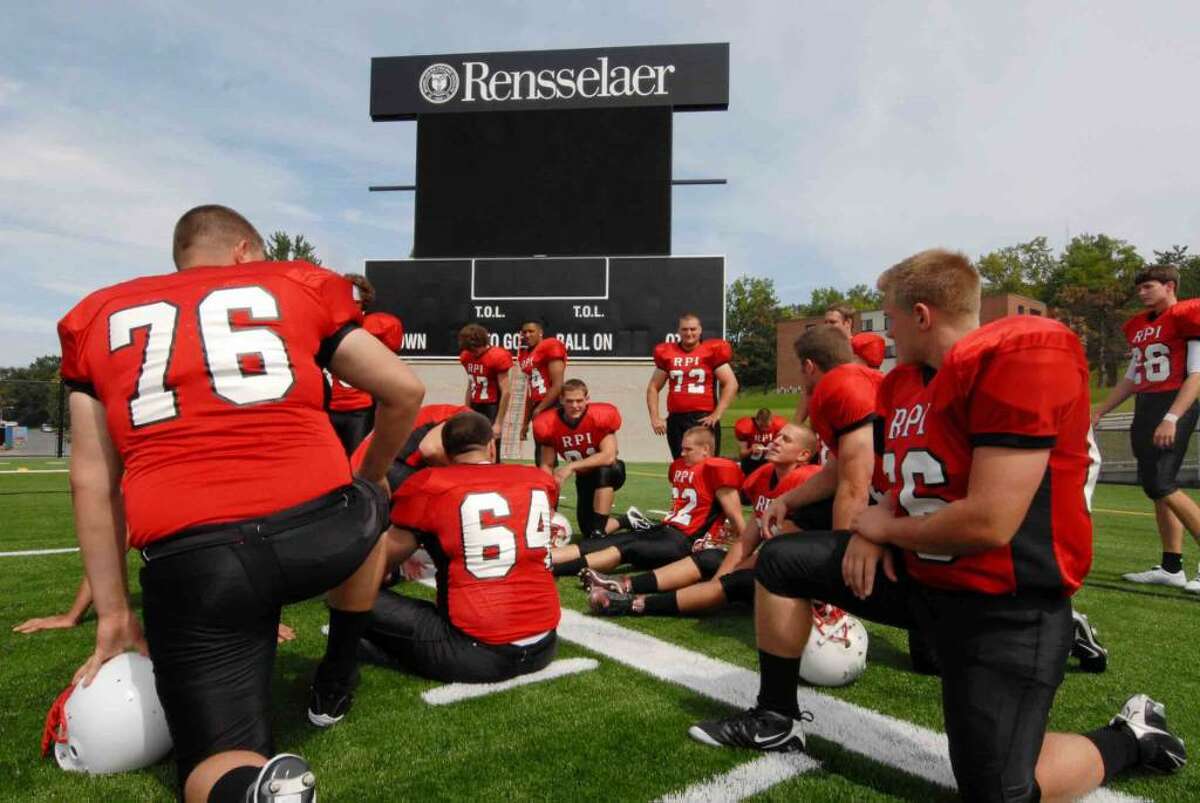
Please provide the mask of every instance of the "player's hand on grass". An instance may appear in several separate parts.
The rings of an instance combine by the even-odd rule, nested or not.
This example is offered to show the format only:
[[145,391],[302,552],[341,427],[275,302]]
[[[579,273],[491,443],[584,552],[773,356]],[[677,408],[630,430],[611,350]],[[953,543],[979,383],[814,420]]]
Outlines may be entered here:
[[660,417],[656,416],[651,419],[651,423],[654,433],[661,436],[666,434],[666,426],[665,421]]
[[557,467],[554,471],[554,477],[557,484],[561,486],[573,473],[573,470],[570,463],[565,463]]
[[112,658],[132,648],[143,655],[148,655],[148,647],[136,614],[130,609],[110,614],[100,614],[98,621],[95,652],[75,673],[72,683],[76,684],[82,680],[84,686],[89,686],[103,664]]
[[844,555],[842,569],[844,582],[854,595],[860,599],[866,599],[873,592],[877,568],[881,562],[886,577],[893,582],[897,581],[892,550],[885,547],[874,544],[857,535],[852,535]]
[[1156,447],[1163,449],[1169,449],[1173,447],[1176,435],[1176,423],[1168,420],[1162,420],[1156,428],[1153,435],[1153,441]]
[[295,630],[282,622],[277,625],[277,643],[280,644],[294,640],[296,636]]
[[14,626],[12,630],[17,633],[28,634],[44,630],[67,629],[77,626],[78,620],[66,614],[61,614],[47,617],[32,618]]

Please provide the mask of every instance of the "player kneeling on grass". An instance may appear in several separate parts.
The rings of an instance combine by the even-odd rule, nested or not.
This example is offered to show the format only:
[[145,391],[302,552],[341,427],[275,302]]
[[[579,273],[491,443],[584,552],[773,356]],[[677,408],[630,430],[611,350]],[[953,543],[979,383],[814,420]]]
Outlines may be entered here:
[[1088,504],[1097,471],[1089,436],[1089,370],[1079,339],[1060,322],[1017,315],[979,327],[979,275],[963,255],[935,249],[917,254],[886,271],[879,280],[900,364],[885,379],[879,391],[883,464],[890,487],[883,503],[860,511],[847,531],[813,532],[775,538],[763,546],[756,569],[755,619],[761,683],[756,707],[735,716],[694,725],[689,733],[702,743],[778,751],[802,750],[805,744],[795,692],[801,657],[812,621],[811,599],[822,599],[865,618],[900,627],[920,626],[930,636],[941,665],[943,709],[951,763],[960,794],[967,800],[1025,801],[1080,797],[1119,772],[1139,765],[1170,773],[1187,761],[1183,742],[1167,730],[1163,706],[1142,694],[1130,698],[1110,724],[1086,735],[1046,733],[1047,719],[1072,646],[1071,596],[1080,586],[1091,564],[1092,528]]
[[384,588],[377,597],[364,639],[389,661],[421,677],[450,682],[497,682],[544,668],[554,658],[560,609],[557,587],[547,568],[551,520],[558,493],[555,482],[541,470],[527,466],[494,464],[495,443],[490,422],[480,413],[466,412],[453,417],[442,426],[443,449],[451,464],[431,467],[412,476],[393,495],[389,538],[409,554],[423,546],[437,565],[438,603],[409,598]]
[[588,568],[604,572],[627,563],[644,570],[657,568],[687,557],[691,553],[695,540],[707,533],[724,518],[733,526],[733,538],[739,538],[744,528],[739,490],[743,477],[737,464],[726,458],[714,457],[715,437],[707,426],[697,426],[687,431],[683,436],[682,456],[669,465],[668,476],[672,485],[673,509],[660,525],[630,533],[621,533],[601,539],[588,539],[579,544],[552,549],[555,576],[577,575]]
[[539,464],[545,472],[552,474],[559,486],[574,474],[577,494],[577,521],[583,538],[599,537],[622,529],[645,529],[651,523],[635,508],[631,507],[623,517],[610,516],[615,494],[625,483],[625,464],[618,457],[617,433],[622,423],[619,411],[611,403],[591,402],[587,386],[581,379],[571,379],[562,384],[561,406],[545,410],[533,422],[534,437],[541,454]]
[[821,470],[810,462],[818,447],[816,435],[807,427],[787,423],[767,446],[766,463],[745,479],[742,491],[753,507],[754,514],[741,537],[730,545],[718,543],[710,534],[696,540],[692,554],[687,557],[644,574],[609,576],[587,568],[580,575],[585,588],[589,591],[589,606],[594,613],[605,615],[679,615],[715,609],[735,602],[752,603],[754,592],[753,568],[757,549],[762,540],[760,518],[772,499],[802,484]]

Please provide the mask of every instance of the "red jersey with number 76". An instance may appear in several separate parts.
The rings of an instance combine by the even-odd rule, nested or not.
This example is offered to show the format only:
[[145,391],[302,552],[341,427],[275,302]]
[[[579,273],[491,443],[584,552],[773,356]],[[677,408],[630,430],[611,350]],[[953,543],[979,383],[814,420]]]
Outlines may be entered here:
[[715,409],[717,392],[716,370],[732,360],[732,349],[729,343],[722,339],[710,339],[699,343],[689,351],[684,349],[677,343],[660,343],[654,347],[653,357],[656,367],[667,374],[667,413],[711,412]]
[[690,537],[699,536],[709,531],[725,514],[715,495],[720,488],[740,489],[744,478],[738,464],[726,458],[710,457],[690,466],[681,456],[669,465],[668,475],[672,488],[672,510],[662,521]]
[[559,460],[570,462],[583,459],[597,452],[601,442],[604,438],[619,431],[622,421],[619,411],[614,405],[601,402],[592,402],[586,407],[583,415],[575,422],[570,422],[562,408],[552,408],[544,411],[535,418],[532,425],[535,442],[540,446],[552,446]]
[[1131,362],[1128,377],[1133,381],[1135,393],[1172,391],[1178,389],[1189,372],[1187,365],[1200,363],[1200,298],[1175,303],[1161,313],[1148,310],[1136,315],[1123,325],[1123,331],[1131,347]]
[[1092,529],[1089,506],[1100,458],[1090,434],[1090,402],[1087,364],[1078,338],[1060,322],[1023,316],[1000,319],[965,336],[948,351],[937,374],[913,365],[899,366],[884,379],[879,398],[883,421],[883,465],[899,515],[928,515],[967,495],[974,448],[1049,449],[1049,461],[1042,480],[1012,540],[1007,545],[974,554],[957,556],[904,552],[908,574],[913,580],[942,589],[990,594],[1039,593],[1071,595],[1079,588],[1092,562]]
[[539,469],[530,466],[479,464],[427,468],[414,475],[393,494],[391,520],[397,526],[415,531],[437,566],[438,605],[455,626],[477,640],[490,644],[512,643],[556,628],[560,617],[559,597],[554,578],[548,568],[551,517],[559,494],[555,480]]
[[173,274],[137,279],[93,292],[59,321],[63,380],[73,389],[93,395],[105,405],[108,430],[124,464],[122,487],[132,546],[136,548],[186,528],[263,516],[317,497],[351,481],[349,465],[324,411],[325,382],[322,369],[345,333],[358,325],[362,316],[344,277],[305,262],[260,262],[230,266],[189,268]]

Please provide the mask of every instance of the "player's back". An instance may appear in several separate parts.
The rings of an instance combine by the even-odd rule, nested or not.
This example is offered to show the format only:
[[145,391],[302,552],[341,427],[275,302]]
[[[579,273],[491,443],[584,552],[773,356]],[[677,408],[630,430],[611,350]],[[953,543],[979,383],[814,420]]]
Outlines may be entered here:
[[342,337],[361,317],[347,281],[329,271],[304,263],[259,262],[232,266],[191,268],[177,273],[134,280],[90,294],[60,322],[64,381],[99,398],[106,407],[108,428],[124,463],[123,492],[133,543],[136,547],[186,528],[265,515],[314,498],[351,481],[348,463],[323,411],[325,389],[321,367]]
[[547,565],[552,511],[557,501],[557,485],[547,473],[533,467],[489,464],[434,467],[414,476],[396,495],[392,521],[421,528],[435,537],[427,544],[438,568],[439,602],[455,626],[487,644],[512,643],[556,628],[560,614],[557,588]]

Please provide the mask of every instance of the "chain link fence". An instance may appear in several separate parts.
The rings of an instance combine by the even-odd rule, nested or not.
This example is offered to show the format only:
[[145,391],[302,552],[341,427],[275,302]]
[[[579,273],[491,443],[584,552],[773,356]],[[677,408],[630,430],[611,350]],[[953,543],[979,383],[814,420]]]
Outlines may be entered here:
[[10,379],[0,379],[0,459],[34,457],[63,457],[70,454],[70,437],[69,414],[66,403],[67,390],[61,381]]
[[[1132,413],[1109,414],[1100,420],[1094,432],[1102,459],[1099,481],[1104,483],[1127,484],[1138,484],[1137,464],[1130,443],[1130,431],[1133,417]],[[1177,479],[1180,486],[1190,488],[1200,488],[1200,446],[1194,432],[1187,433],[1180,431],[1176,436],[1189,438],[1188,450]]]

